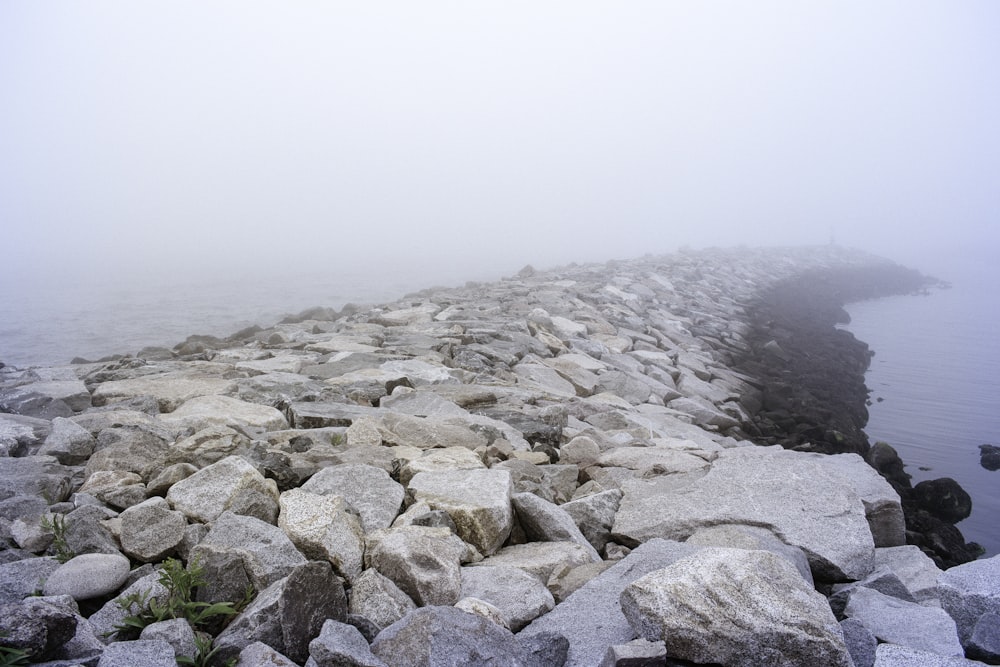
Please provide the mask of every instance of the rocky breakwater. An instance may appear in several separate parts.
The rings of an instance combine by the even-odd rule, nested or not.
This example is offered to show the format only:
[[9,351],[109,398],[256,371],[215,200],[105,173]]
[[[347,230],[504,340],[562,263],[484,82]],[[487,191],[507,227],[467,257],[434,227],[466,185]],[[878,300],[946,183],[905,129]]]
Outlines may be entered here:
[[195,336],[174,348],[56,368],[0,369],[0,448],[0,652],[47,665],[171,665],[184,658],[216,665],[690,665],[957,665],[997,659],[1000,559],[942,569],[908,538],[900,495],[858,452],[821,455],[797,439],[793,449],[764,445],[783,415],[769,402],[767,379],[733,369],[765,347],[770,355],[786,344],[757,341],[753,316],[761,294],[812,269],[862,270],[885,261],[833,247],[805,249],[706,251],[521,274],[498,283],[428,290],[376,308],[314,309],[266,329],[255,327],[224,340]]

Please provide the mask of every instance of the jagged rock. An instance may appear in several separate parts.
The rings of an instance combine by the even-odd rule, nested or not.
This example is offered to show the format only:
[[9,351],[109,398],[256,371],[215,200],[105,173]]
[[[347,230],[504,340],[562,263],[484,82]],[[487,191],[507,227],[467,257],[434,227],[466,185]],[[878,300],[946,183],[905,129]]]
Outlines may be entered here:
[[185,402],[199,396],[226,394],[232,392],[237,388],[233,381],[222,377],[222,373],[215,375],[197,370],[180,370],[159,375],[103,382],[98,385],[91,396],[93,405],[98,406],[141,396],[152,396],[156,398],[160,411],[164,413],[171,412]]
[[473,597],[465,597],[456,602],[454,607],[466,612],[478,615],[506,629],[510,630],[509,622],[503,611],[496,606],[484,600]]
[[839,619],[844,619],[844,609],[853,592],[860,588],[867,588],[908,603],[916,603],[915,599],[900,579],[892,572],[886,568],[877,568],[868,575],[859,581],[845,584],[835,584],[832,588],[828,600],[832,610]]
[[636,471],[642,477],[666,474],[696,472],[710,467],[705,453],[697,452],[693,453],[681,451],[668,447],[621,447],[612,449],[600,455],[595,465],[606,467],[621,467]]
[[54,456],[22,456],[17,458],[0,456],[0,498],[9,498],[15,496],[36,496],[44,498],[50,503],[61,502],[68,497],[72,488],[73,469],[60,464]]
[[182,618],[176,618],[148,624],[140,633],[139,640],[159,640],[166,641],[173,649],[176,659],[185,658],[193,661],[197,655],[196,634],[187,620]]
[[653,537],[686,539],[699,528],[723,523],[765,526],[782,537],[787,543],[802,549],[809,559],[814,576],[822,580],[841,580],[861,577],[871,571],[874,557],[874,545],[861,500],[851,487],[821,464],[777,447],[743,447],[721,451],[706,476],[672,493],[659,492],[655,485],[633,484],[626,489],[611,534],[626,545],[640,543]]
[[223,426],[233,424],[241,424],[266,431],[280,430],[288,428],[288,423],[283,414],[271,406],[250,403],[228,396],[210,395],[192,398],[186,401],[170,413],[160,418],[165,422],[172,425],[201,429],[211,426]]
[[623,399],[633,405],[638,405],[648,401],[652,392],[648,384],[631,374],[620,371],[609,371],[598,376],[596,391],[610,393]]
[[417,667],[421,665],[539,665],[509,631],[480,616],[463,611],[454,607],[432,606],[415,610],[396,623],[382,631],[371,645],[372,652],[386,664],[395,667]]
[[144,482],[150,479],[162,469],[169,450],[168,440],[161,435],[141,427],[114,427],[102,430],[98,435],[94,454],[88,459],[85,469],[85,478],[89,478],[99,471],[130,472],[137,474]]
[[721,525],[698,529],[685,543],[694,545],[724,547],[768,551],[784,559],[796,568],[810,586],[814,583],[807,557],[800,548],[791,546],[783,542],[769,530],[755,526],[745,525]]
[[166,467],[150,481],[146,486],[146,491],[148,496],[165,496],[171,486],[197,472],[198,468],[189,463],[176,463]]
[[770,552],[710,547],[630,583],[621,594],[622,611],[638,634],[651,641],[665,640],[669,656],[696,662],[751,666],[764,663],[778,665],[852,665],[841,631],[824,598],[803,580],[793,566]]
[[196,562],[202,570],[205,581],[197,590],[197,601],[210,603],[229,602],[235,605],[243,602],[248,592],[252,593],[256,592],[244,564],[243,557],[239,552],[202,543],[195,546],[189,555],[188,562]]
[[421,449],[461,447],[473,450],[479,447],[486,447],[489,443],[488,439],[466,419],[458,417],[416,417],[408,415],[392,413],[384,413],[380,420],[380,430],[384,444],[391,446],[409,446]]
[[908,647],[887,643],[877,645],[874,667],[986,667],[985,663],[958,657],[949,657]]
[[29,598],[21,602],[0,605],[0,646],[23,650],[36,662],[51,658],[52,654],[74,637],[78,621],[75,614],[41,598]]
[[989,612],[980,616],[967,643],[966,653],[968,657],[985,661],[994,664],[1000,662],[1000,615]]
[[510,545],[501,549],[493,555],[482,560],[479,564],[486,566],[506,566],[518,568],[537,578],[542,582],[547,582],[553,572],[567,566],[576,566],[594,562],[591,550],[574,542],[528,542],[530,543]]
[[570,464],[576,464],[582,467],[586,467],[595,463],[600,455],[600,449],[596,442],[591,438],[586,436],[576,436],[571,440],[560,448],[560,462]]
[[227,511],[260,519],[273,524],[278,514],[278,490],[274,481],[267,479],[242,457],[230,456],[208,466],[173,485],[168,492],[166,497],[172,508],[181,512],[191,520],[208,523],[215,521],[222,513]]
[[620,489],[610,489],[571,500],[559,506],[569,514],[581,532],[597,551],[601,552],[611,539],[611,530],[623,495]]
[[979,446],[981,459],[979,464],[987,470],[994,471],[1000,469],[1000,447],[989,444],[983,444]]
[[171,553],[184,539],[187,522],[183,513],[171,510],[166,500],[159,497],[154,497],[131,507],[121,513],[121,542],[123,551],[130,556],[144,562],[158,562]]
[[0,413],[0,458],[22,457],[45,441],[51,430],[51,421],[23,415]]
[[401,484],[408,485],[415,475],[425,472],[435,472],[461,470],[472,470],[483,469],[487,467],[476,453],[464,447],[449,447],[429,450],[418,457],[410,460],[400,469],[399,476]]
[[54,570],[45,581],[44,592],[46,596],[69,595],[76,600],[84,600],[103,596],[118,590],[126,581],[130,568],[130,560],[119,554],[103,554],[91,553],[75,556]]
[[707,427],[715,427],[723,431],[738,426],[740,421],[717,409],[714,405],[703,399],[698,398],[680,397],[670,401],[668,407],[690,416],[696,424]]
[[625,643],[611,646],[598,667],[656,667],[667,664],[667,657],[665,641],[651,641],[641,638]]
[[117,516],[115,512],[101,505],[86,504],[79,507],[66,515],[63,520],[65,527],[64,538],[68,549],[76,554],[99,553],[120,555],[120,547],[117,541],[105,527],[104,522]]
[[202,469],[229,456],[248,454],[251,447],[251,442],[247,436],[227,426],[216,425],[204,428],[185,438],[178,441],[171,446],[165,458],[164,465],[171,465],[177,463],[186,463]]
[[365,540],[360,518],[342,496],[333,495],[320,495],[297,489],[293,489],[281,494],[278,525],[288,536],[298,549],[310,559],[329,561],[339,574],[349,581],[354,580],[362,572]]
[[92,435],[88,431],[69,419],[58,417],[52,420],[52,429],[37,453],[41,455],[49,455],[55,457],[62,465],[83,465],[94,451],[95,441]]
[[263,642],[295,662],[302,663],[309,657],[309,641],[318,635],[326,620],[347,621],[347,599],[342,586],[328,563],[313,561],[296,567],[285,577],[276,581],[260,592],[245,610],[238,615],[214,641],[213,647],[217,652],[218,660],[224,662],[239,655],[244,648],[257,641]]
[[374,544],[369,543],[366,561],[394,583],[420,606],[454,604],[460,598],[461,586],[461,560],[467,549],[460,539],[446,529],[415,526],[404,526],[383,531]]
[[241,557],[246,573],[255,589],[259,591],[286,576],[296,567],[306,562],[306,558],[299,552],[281,529],[254,517],[236,514],[226,511],[219,516],[201,543],[192,550],[192,558],[197,560],[200,549],[204,546],[237,554]]
[[886,595],[870,588],[859,587],[852,591],[843,613],[849,618],[859,620],[879,641],[903,645],[944,656],[965,656],[959,640],[955,624],[943,609],[927,607]]
[[372,652],[368,642],[358,629],[351,625],[328,619],[323,625],[319,635],[309,643],[309,659],[306,663],[307,667],[387,667],[386,663],[376,657]]
[[114,508],[121,510],[143,502],[147,497],[147,492],[141,476],[134,472],[105,470],[99,470],[90,475],[78,492],[88,494]]
[[560,603],[581,587],[613,565],[614,561],[601,561],[582,565],[563,567],[553,571],[548,580],[546,586],[552,594],[556,604]]
[[341,496],[359,513],[364,531],[368,532],[389,527],[398,514],[402,505],[405,493],[403,487],[391,478],[385,470],[372,466],[360,464],[343,464],[324,468],[315,474],[300,487],[302,491],[323,495],[333,494]]
[[860,620],[848,618],[840,622],[846,645],[854,663],[854,667],[873,667],[875,659],[878,640],[865,626]]
[[513,524],[513,514],[510,502],[512,484],[509,472],[501,470],[465,470],[417,473],[409,482],[408,490],[415,500],[425,502],[432,508],[446,511],[455,523],[460,537],[477,548],[484,555],[489,555],[497,551],[509,535]]
[[530,493],[519,493],[513,495],[511,499],[519,522],[527,538],[532,541],[563,542],[571,542],[581,545],[590,552],[592,558],[595,562],[601,560],[600,555],[578,528],[571,515],[558,506]]
[[240,651],[238,660],[233,667],[298,667],[295,663],[282,654],[266,644],[262,642],[257,641],[248,645]]
[[411,611],[417,608],[411,598],[405,593],[390,579],[384,576],[374,568],[369,568],[354,580],[351,590],[349,612],[354,615],[363,616],[381,629],[393,624]]
[[886,568],[898,577],[918,602],[937,599],[939,595],[938,590],[938,578],[942,571],[935,565],[934,561],[921,551],[916,545],[906,545],[897,547],[875,548],[875,568]]
[[962,646],[967,644],[980,617],[987,613],[1000,614],[1000,555],[990,558],[971,562],[948,569],[939,576],[938,583],[942,608],[955,620]]
[[503,613],[508,629],[516,632],[539,616],[551,610],[555,604],[553,597],[542,582],[518,568],[497,566],[479,566],[461,568],[461,596],[480,599],[495,606]]

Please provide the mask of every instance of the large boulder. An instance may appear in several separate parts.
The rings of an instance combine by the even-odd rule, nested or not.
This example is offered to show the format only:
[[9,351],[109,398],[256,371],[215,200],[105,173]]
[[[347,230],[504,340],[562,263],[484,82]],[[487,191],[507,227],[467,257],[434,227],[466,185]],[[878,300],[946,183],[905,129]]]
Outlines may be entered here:
[[717,548],[707,548],[666,567],[650,573],[628,585],[621,594],[622,611],[638,634],[650,641],[665,641],[669,656],[699,663],[712,663],[749,667],[763,664],[807,667],[817,664],[848,667],[853,665],[840,628],[824,598],[805,582],[792,565],[770,552]]
[[37,454],[54,456],[62,465],[83,465],[94,451],[95,441],[91,433],[71,420],[66,418],[57,417],[52,422],[52,429],[39,449]]
[[273,524],[277,517],[279,494],[275,481],[267,479],[252,465],[240,456],[229,456],[174,484],[167,493],[167,500],[174,509],[180,511],[191,520],[206,523],[214,521],[225,511],[254,517]]
[[553,633],[565,636],[569,641],[567,665],[599,665],[609,646],[626,643],[635,638],[636,633],[622,612],[620,598],[623,590],[634,581],[649,573],[663,568],[698,551],[700,548],[672,541],[653,539],[638,547],[619,562],[580,588],[547,614],[536,619],[518,634],[522,638],[545,633]]
[[460,537],[477,548],[485,556],[497,551],[507,539],[513,525],[513,513],[510,500],[512,487],[510,474],[505,470],[477,470],[445,471],[419,473],[410,480],[408,489],[415,500],[425,502],[433,509],[446,511],[455,523]]
[[128,508],[120,514],[121,524],[120,539],[123,551],[130,556],[142,562],[157,562],[171,554],[184,538],[187,525],[186,517],[180,512],[171,510],[166,500],[159,497],[155,497]]
[[974,561],[948,569],[939,576],[938,581],[941,605],[955,621],[963,646],[967,645],[980,618],[987,613],[1000,614],[1000,555],[991,558]]
[[476,598],[492,604],[500,610],[509,629],[516,632],[539,616],[551,610],[555,604],[553,597],[545,585],[536,578],[518,568],[498,566],[476,566],[462,568],[461,581],[461,594],[463,598]]
[[417,608],[411,598],[405,593],[390,579],[382,575],[374,568],[368,568],[352,584],[349,606],[350,614],[364,617],[380,629],[387,627],[404,617],[408,613]]
[[300,551],[310,559],[329,561],[339,574],[350,582],[362,573],[365,539],[360,518],[340,495],[319,495],[298,489],[292,489],[281,494],[278,524]]
[[266,431],[274,431],[288,428],[288,422],[283,414],[271,406],[249,403],[229,396],[209,395],[192,398],[186,401],[172,412],[161,417],[164,422],[181,427],[194,427],[200,429],[212,426],[243,425]]
[[195,369],[174,371],[161,374],[103,382],[96,387],[92,395],[93,405],[99,406],[143,396],[152,396],[156,398],[160,411],[164,413],[171,412],[185,402],[198,396],[215,395],[232,393],[237,388],[233,381],[224,377],[222,373],[215,373]]
[[566,567],[573,567],[594,562],[592,558],[592,550],[574,542],[564,541],[560,542],[532,542],[510,545],[477,563],[486,566],[506,566],[518,568],[535,577],[545,584],[553,572],[559,571]]
[[359,513],[362,526],[365,532],[388,528],[399,513],[405,494],[403,487],[389,476],[385,470],[374,466],[359,464],[342,464],[323,468],[311,477],[300,487],[302,491],[323,495],[331,494],[341,496]]
[[104,596],[116,591],[125,583],[130,571],[130,561],[120,554],[102,554],[92,553],[76,556],[60,566],[45,579],[44,591],[46,596],[68,595],[77,600],[85,600]]
[[323,625],[318,636],[310,642],[308,667],[388,667],[383,661],[373,655],[368,642],[360,631],[352,625],[328,619]]
[[347,621],[347,600],[343,587],[328,563],[314,561],[294,567],[286,577],[278,580],[259,593],[252,603],[232,621],[213,643],[219,660],[224,662],[239,655],[240,651],[254,642],[261,641],[296,662],[303,663],[309,656],[309,642],[318,635],[326,620]]
[[945,611],[939,608],[921,605],[896,598],[866,587],[859,587],[851,591],[844,613],[847,617],[860,621],[879,641],[908,646],[940,655],[962,657],[964,653],[954,622]]
[[801,548],[806,553],[815,577],[826,581],[857,579],[872,571],[874,556],[874,543],[862,501],[855,491],[842,477],[809,457],[775,447],[741,447],[722,451],[706,475],[679,489],[658,486],[655,482],[636,482],[627,486],[611,533],[617,540],[630,546],[657,537],[684,540],[700,528],[721,524],[742,524],[766,527],[791,545]]
[[259,591],[286,576],[296,567],[305,563],[306,559],[280,528],[256,518],[227,511],[219,516],[208,533],[200,543],[192,549],[191,560],[198,560],[199,549],[213,547],[218,551],[227,551],[239,556],[254,588]]
[[381,532],[375,540],[370,540],[365,562],[392,581],[414,601],[420,606],[433,605],[451,605],[458,601],[461,591],[461,562],[467,553],[467,546],[447,528],[437,528],[418,526],[402,526]]

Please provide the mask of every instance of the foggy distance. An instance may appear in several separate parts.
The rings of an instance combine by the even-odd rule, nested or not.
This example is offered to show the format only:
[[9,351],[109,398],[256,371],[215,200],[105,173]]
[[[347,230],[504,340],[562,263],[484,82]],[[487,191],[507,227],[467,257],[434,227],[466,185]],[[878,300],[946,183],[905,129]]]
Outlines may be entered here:
[[993,2],[852,2],[406,3],[112,2],[60,3],[14,0],[0,4],[0,208],[5,292],[37,280],[140,280],[182,275],[233,276],[350,269],[378,275],[412,275],[420,288],[443,277],[494,278],[530,263],[545,266],[673,251],[680,246],[812,244],[834,240],[932,270],[943,256],[987,256],[1000,247],[996,221],[1000,198],[1000,6]]

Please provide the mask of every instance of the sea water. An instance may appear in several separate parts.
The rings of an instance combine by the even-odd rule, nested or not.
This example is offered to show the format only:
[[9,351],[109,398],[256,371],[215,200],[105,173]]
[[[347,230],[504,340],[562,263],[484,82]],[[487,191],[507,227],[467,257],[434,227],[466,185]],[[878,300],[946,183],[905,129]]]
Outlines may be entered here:
[[1000,338],[996,329],[1000,323],[1000,301],[995,292],[1000,283],[1000,269],[985,262],[954,266],[933,273],[953,283],[951,289],[931,289],[927,295],[890,297],[847,305],[852,322],[846,327],[875,352],[865,383],[871,391],[870,419],[865,430],[872,442],[885,441],[897,450],[914,482],[943,477],[953,477],[970,495],[974,506],[971,516],[958,524],[966,539],[983,545],[988,557],[1000,553],[1000,472],[981,468],[979,444],[1000,444]]

